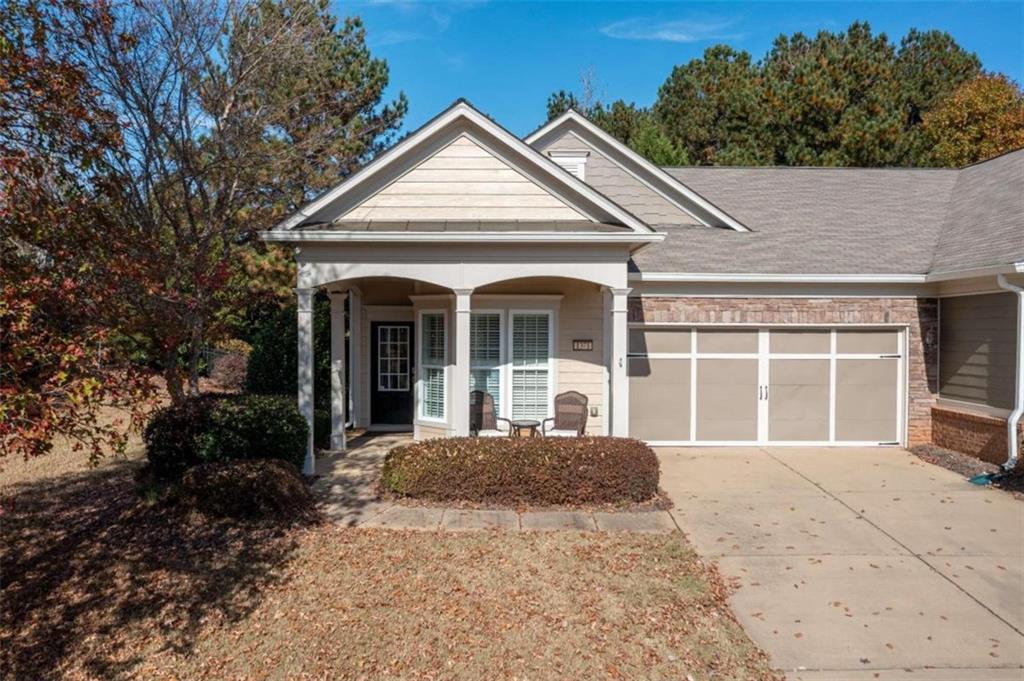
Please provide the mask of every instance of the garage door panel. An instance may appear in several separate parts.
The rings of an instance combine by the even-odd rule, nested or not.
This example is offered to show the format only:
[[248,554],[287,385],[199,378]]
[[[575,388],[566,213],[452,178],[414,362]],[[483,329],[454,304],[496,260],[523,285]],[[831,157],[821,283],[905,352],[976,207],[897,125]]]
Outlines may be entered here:
[[[674,442],[689,441],[689,428],[682,423],[679,418],[646,418],[631,416],[630,423],[630,437],[648,441]],[[688,425],[688,414],[685,420]]]
[[897,424],[898,394],[898,361],[894,359],[837,359],[836,396],[836,439],[840,441],[898,441]]
[[828,359],[816,360],[770,360],[770,366],[768,438],[774,441],[827,441],[829,436],[830,363]]
[[775,354],[829,354],[831,347],[831,331],[819,329],[795,330],[782,330],[772,329],[769,333],[769,352]]
[[684,359],[632,358],[629,363],[630,407],[630,433],[632,437],[654,441],[677,441],[690,439],[690,360]]
[[697,369],[697,411],[696,436],[698,440],[711,441],[756,441],[758,434],[758,359],[699,359]]
[[895,329],[839,329],[837,333],[837,353],[842,354],[891,354],[899,352],[899,331]]
[[688,353],[691,348],[691,338],[692,334],[690,329],[653,328],[651,329],[635,328],[630,330],[629,339],[629,352],[641,354],[674,353]]
[[698,329],[697,334],[697,351],[702,354],[713,353],[726,353],[730,354],[749,353],[757,353],[759,344],[757,329]]

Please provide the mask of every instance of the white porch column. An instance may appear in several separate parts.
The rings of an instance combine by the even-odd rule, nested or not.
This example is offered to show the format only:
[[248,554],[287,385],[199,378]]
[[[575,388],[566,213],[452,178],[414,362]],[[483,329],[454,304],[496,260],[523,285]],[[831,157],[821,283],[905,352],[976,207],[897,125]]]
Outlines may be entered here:
[[298,362],[298,409],[307,422],[308,430],[306,453],[302,472],[307,475],[315,474],[314,425],[313,340],[313,301],[315,288],[297,288]]
[[350,374],[350,378],[348,394],[348,419],[353,427],[357,428],[364,425],[361,401],[363,400],[361,374],[361,351],[363,339],[362,334],[362,298],[361,289],[352,286],[349,290],[349,314],[348,363]]
[[627,372],[628,361],[627,352],[628,336],[627,315],[629,287],[624,289],[611,289],[612,346],[611,357],[611,369],[612,435],[619,437],[627,437],[629,429],[629,388]]
[[332,450],[344,451],[346,447],[346,434],[345,430],[347,407],[347,394],[345,382],[346,351],[345,346],[345,302],[348,297],[347,292],[332,292],[329,294],[331,307],[330,314],[331,346],[331,430],[330,445]]
[[458,436],[469,436],[470,348],[471,289],[455,289],[455,322],[454,326],[455,338],[455,356],[451,380],[450,401],[452,412],[450,419],[453,435]]

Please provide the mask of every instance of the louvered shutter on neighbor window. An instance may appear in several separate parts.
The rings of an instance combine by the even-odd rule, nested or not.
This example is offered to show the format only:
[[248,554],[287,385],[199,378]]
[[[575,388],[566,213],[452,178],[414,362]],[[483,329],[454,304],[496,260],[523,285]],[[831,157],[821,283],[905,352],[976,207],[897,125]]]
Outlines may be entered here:
[[548,403],[550,319],[547,314],[517,314],[512,316],[512,390],[513,418],[523,418],[542,419],[548,416]]
[[421,321],[422,325],[421,338],[422,357],[421,368],[421,391],[422,413],[423,417],[444,419],[444,381],[445,347],[444,314],[423,314]]
[[500,367],[501,359],[501,316],[497,313],[474,313],[471,317],[471,336],[470,351],[471,355],[470,390],[479,390],[492,395],[496,413],[500,414],[501,404]]

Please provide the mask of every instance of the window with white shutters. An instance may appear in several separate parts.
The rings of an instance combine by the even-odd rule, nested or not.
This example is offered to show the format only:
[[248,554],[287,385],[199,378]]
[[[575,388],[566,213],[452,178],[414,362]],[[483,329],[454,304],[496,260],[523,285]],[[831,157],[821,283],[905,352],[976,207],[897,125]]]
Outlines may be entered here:
[[549,416],[550,390],[550,374],[551,316],[547,313],[513,313],[511,315],[511,382],[512,418],[542,419]]
[[421,334],[421,360],[420,367],[421,387],[420,394],[421,414],[422,418],[441,420],[445,419],[445,382],[446,348],[445,314],[439,313],[423,313],[420,320]]
[[470,391],[479,390],[492,395],[496,413],[501,414],[501,399],[502,351],[501,342],[502,316],[499,312],[472,313],[470,324],[470,352],[471,356]]

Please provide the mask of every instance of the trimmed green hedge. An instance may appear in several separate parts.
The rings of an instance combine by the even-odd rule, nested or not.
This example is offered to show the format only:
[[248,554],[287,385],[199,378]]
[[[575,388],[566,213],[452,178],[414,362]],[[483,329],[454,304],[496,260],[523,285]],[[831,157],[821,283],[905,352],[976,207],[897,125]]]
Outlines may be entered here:
[[305,457],[307,425],[297,408],[294,398],[259,395],[203,395],[165,408],[157,412],[145,429],[144,436],[147,456],[153,476],[159,480],[177,480],[188,469],[199,464],[248,459],[280,459],[300,468]]
[[652,449],[638,440],[608,437],[583,437],[579,438],[445,438],[428,440],[394,448],[385,457],[382,477],[385,488],[397,495],[437,501],[467,501],[510,505],[525,504],[551,505],[641,502],[656,496],[659,480],[659,463]]

